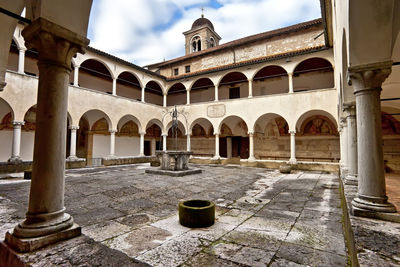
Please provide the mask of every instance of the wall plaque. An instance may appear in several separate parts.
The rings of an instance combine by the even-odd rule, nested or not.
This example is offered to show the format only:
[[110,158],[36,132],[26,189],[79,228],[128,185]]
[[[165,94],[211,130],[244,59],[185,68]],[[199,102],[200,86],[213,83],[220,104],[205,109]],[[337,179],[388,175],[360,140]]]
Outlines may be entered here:
[[225,105],[223,104],[218,104],[216,105],[211,105],[207,107],[207,113],[208,117],[212,118],[216,118],[223,117],[225,114]]

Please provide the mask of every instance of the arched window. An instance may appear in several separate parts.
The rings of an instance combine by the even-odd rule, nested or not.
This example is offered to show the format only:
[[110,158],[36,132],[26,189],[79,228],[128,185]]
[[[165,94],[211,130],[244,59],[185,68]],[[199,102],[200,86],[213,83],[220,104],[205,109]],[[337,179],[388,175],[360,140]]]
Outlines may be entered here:
[[199,36],[195,36],[192,40],[192,52],[202,51],[201,50],[201,40]]
[[209,44],[209,46],[210,48],[215,46],[215,41],[213,37],[210,37]]

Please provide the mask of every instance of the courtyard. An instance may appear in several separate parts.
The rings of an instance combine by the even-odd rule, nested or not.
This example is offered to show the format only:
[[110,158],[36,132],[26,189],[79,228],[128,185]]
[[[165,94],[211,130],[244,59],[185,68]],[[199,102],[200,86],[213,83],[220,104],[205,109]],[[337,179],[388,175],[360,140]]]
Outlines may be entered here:
[[[145,173],[145,168],[152,168],[146,164],[102,168],[87,168],[66,171],[65,204],[67,211],[82,228],[82,236],[44,248],[29,254],[22,254],[26,261],[36,266],[58,265],[63,266],[128,266],[146,264],[153,266],[345,266],[347,261],[345,242],[342,227],[342,210],[340,205],[339,182],[337,174],[314,172],[295,171],[290,174],[282,174],[275,170],[241,167],[234,165],[223,166],[197,165],[204,173],[180,177],[159,176]],[[18,177],[0,180],[0,233],[2,237],[18,223],[23,220],[27,209],[30,182]],[[188,199],[209,199],[216,203],[216,222],[212,227],[201,229],[189,229],[178,224],[177,206],[180,201]]]

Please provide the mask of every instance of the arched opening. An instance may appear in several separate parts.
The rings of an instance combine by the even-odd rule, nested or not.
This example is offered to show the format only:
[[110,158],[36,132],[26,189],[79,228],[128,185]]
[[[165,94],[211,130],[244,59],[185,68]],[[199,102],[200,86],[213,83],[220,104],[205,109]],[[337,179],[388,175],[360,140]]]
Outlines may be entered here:
[[259,159],[278,160],[288,160],[290,157],[290,142],[289,127],[287,121],[281,116],[277,114],[270,114],[265,114],[259,117],[256,122],[254,128],[254,150],[255,158]]
[[118,132],[117,132],[115,140],[115,155],[120,156],[135,156],[139,155],[140,151],[140,144],[139,123],[138,119],[131,115],[124,115],[119,121],[117,127]]
[[193,84],[190,91],[190,103],[199,103],[203,102],[212,101],[214,100],[215,93],[214,92],[214,85],[212,81],[208,78],[201,78],[197,80],[196,80]]
[[183,105],[186,104],[186,90],[185,86],[181,83],[174,83],[176,84],[172,85],[168,91],[167,104],[169,106],[179,105]]
[[208,41],[209,46],[208,47],[210,48],[216,46],[216,43],[213,37],[210,37],[209,42]]
[[14,112],[13,111],[11,107],[6,101],[1,98],[0,99],[0,148],[1,146],[0,153],[0,162],[2,162],[6,161],[10,158],[12,149],[13,129]]
[[201,51],[201,38],[199,36],[195,36],[192,40],[191,44],[192,46],[192,52],[196,52]]
[[221,79],[221,80],[219,84],[218,93],[218,99],[222,100],[226,99],[230,99],[243,98],[248,97],[248,82],[247,78],[243,73],[239,72],[231,72],[227,74]]
[[112,94],[112,84],[113,80],[109,71],[105,64],[97,60],[93,59],[87,59],[80,65],[79,72],[79,86],[86,88],[92,89],[97,91],[105,93]]
[[257,72],[253,79],[253,96],[257,96],[277,94],[288,93],[289,89],[288,75],[285,69],[279,66],[266,66]]
[[186,150],[187,148],[187,141],[185,133],[185,128],[182,122],[178,120],[178,126],[175,132],[173,128],[172,127],[172,122],[170,122],[167,126],[168,131],[167,142],[167,150]]
[[328,112],[314,110],[304,113],[298,120],[296,124],[296,156],[297,160],[304,161],[333,162],[338,162],[340,158],[340,153],[339,136],[335,119]]
[[128,97],[126,98],[134,99],[138,101],[141,101],[141,88],[140,83],[136,76],[129,72],[123,72],[118,76],[117,80],[116,89],[116,94],[119,96]]
[[145,91],[145,102],[161,106],[163,105],[163,92],[160,85],[156,82],[154,81],[150,81],[146,84]]
[[96,166],[101,165],[102,159],[110,154],[110,120],[108,116],[103,112],[99,110],[89,110],[82,115],[79,121],[79,128],[77,134],[77,156],[82,158],[86,158],[86,164],[89,166]]
[[219,137],[219,155],[226,158],[237,157],[241,159],[249,159],[249,142],[248,129],[247,125],[243,119],[237,116],[229,116],[223,120],[220,124],[219,129],[220,136]]
[[160,121],[156,120],[151,120],[147,125],[146,129],[145,140],[144,152],[145,156],[155,155],[155,151],[163,150],[162,149],[162,140],[161,136],[162,132],[161,125],[162,125]]
[[331,64],[328,60],[321,58],[310,58],[303,61],[297,65],[293,73],[293,86],[294,92],[313,90],[317,89],[334,88],[334,77],[333,68]]
[[14,72],[18,71],[19,52],[18,47],[14,40],[12,39],[9,52],[7,68],[9,70],[16,71]]
[[215,142],[214,129],[210,121],[204,118],[199,118],[192,123],[191,130],[191,151],[193,152],[193,156],[202,157],[213,157],[215,150]]

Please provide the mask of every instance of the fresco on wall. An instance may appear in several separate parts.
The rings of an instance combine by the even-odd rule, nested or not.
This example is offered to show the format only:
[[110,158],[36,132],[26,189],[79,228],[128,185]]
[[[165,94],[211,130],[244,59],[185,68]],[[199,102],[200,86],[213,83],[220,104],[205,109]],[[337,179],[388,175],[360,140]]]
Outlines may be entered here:
[[35,107],[33,107],[29,109],[25,115],[24,120],[24,124],[22,128],[25,131],[35,131],[36,127],[36,116],[37,108]]
[[148,137],[159,138],[161,135],[161,129],[158,125],[154,124],[153,124],[148,128],[146,130],[146,137]]
[[12,116],[11,112],[10,112],[6,114],[1,121],[0,128],[0,130],[12,130],[13,128],[12,120]]
[[192,129],[192,136],[195,137],[205,137],[206,135],[206,133],[204,129],[201,125],[197,124],[195,124]]
[[320,115],[316,115],[309,118],[304,121],[301,127],[300,134],[303,135],[338,135],[338,133],[334,123],[328,118],[324,116]]
[[138,127],[136,123],[131,120],[130,120],[123,125],[118,133],[119,136],[139,136]]
[[104,118],[102,118],[100,119],[94,123],[91,130],[92,130],[92,132],[100,133],[104,134],[108,134],[109,127],[106,119]]
[[397,120],[391,115],[387,113],[383,112],[381,113],[382,123],[382,135],[393,135],[400,134],[400,122]]
[[281,117],[279,117],[275,119],[275,122],[278,128],[279,134],[281,136],[288,136],[289,134],[289,128],[287,123],[286,120]]
[[223,123],[221,127],[221,131],[220,135],[223,136],[232,136],[232,132],[230,128],[224,123]]

